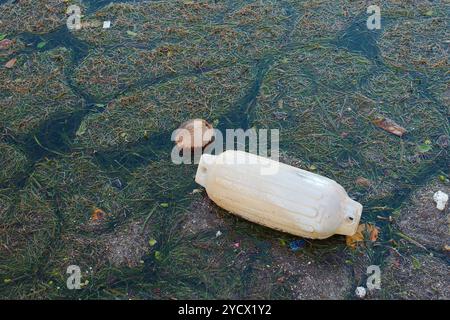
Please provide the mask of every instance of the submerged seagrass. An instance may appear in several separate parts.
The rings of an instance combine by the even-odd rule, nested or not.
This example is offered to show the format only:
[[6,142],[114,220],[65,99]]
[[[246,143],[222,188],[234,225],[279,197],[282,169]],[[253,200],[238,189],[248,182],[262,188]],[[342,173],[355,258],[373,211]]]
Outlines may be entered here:
[[[318,299],[351,299],[355,286],[365,285],[368,265],[380,265],[384,274],[382,290],[371,293],[370,298],[448,297],[446,253],[435,237],[442,238],[441,231],[423,236],[421,228],[400,226],[401,222],[435,213],[425,207],[419,212],[407,211],[417,192],[428,199],[420,187],[423,183],[445,191],[449,184],[448,125],[449,106],[448,71],[448,1],[382,1],[382,30],[370,31],[366,29],[367,1],[282,0],[194,1],[128,1],[20,0],[0,3],[0,39],[10,40],[0,54],[0,298],[17,299]],[[195,118],[205,119],[219,129],[280,129],[281,162],[329,177],[341,184],[351,197],[364,205],[363,222],[378,226],[379,237],[351,251],[339,235],[322,241],[302,239],[251,223],[227,213],[211,202],[194,181],[196,165],[174,165],[169,157],[173,146],[171,134],[182,122]],[[82,6],[82,30],[68,32],[66,10],[73,3]],[[78,265],[82,271],[82,290],[67,290],[67,266]],[[390,119],[407,131],[400,138],[373,124],[378,119]],[[445,221],[446,210],[431,221]],[[111,21],[111,29],[102,29],[102,21]],[[92,212],[103,212],[100,219],[93,219]],[[3,66],[16,58],[10,69]]]

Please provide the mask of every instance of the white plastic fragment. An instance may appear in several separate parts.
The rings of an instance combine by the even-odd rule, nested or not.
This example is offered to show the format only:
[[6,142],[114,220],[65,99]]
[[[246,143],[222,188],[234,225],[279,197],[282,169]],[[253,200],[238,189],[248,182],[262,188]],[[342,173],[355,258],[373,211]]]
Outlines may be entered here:
[[436,208],[441,211],[443,211],[448,201],[449,197],[447,194],[439,190],[433,195],[433,199],[436,203]]
[[[195,178],[196,182],[204,187],[210,199],[224,209],[250,221],[275,229],[303,237],[315,239],[325,239],[335,234],[352,235],[356,232],[362,212],[362,205],[349,197],[343,187],[331,179],[266,158],[242,151],[228,150],[217,156],[206,154],[202,155]],[[278,168],[270,174],[262,174],[262,168]]]
[[111,21],[104,21],[103,24],[103,29],[109,29],[111,26]]
[[218,232],[217,230],[216,237],[216,238],[221,236],[222,234],[223,233],[219,230]]
[[366,289],[363,287],[357,287],[355,291],[356,296],[361,299],[363,299],[366,295]]

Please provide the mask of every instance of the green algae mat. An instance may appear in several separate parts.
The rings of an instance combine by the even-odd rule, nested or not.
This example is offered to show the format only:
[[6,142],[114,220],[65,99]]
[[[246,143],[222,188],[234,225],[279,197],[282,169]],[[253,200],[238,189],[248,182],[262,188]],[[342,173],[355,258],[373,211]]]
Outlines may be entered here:
[[[355,288],[367,285],[369,265],[380,267],[381,286],[368,292],[367,299],[450,299],[449,209],[437,210],[432,195],[439,190],[450,194],[449,149],[450,117],[449,60],[449,1],[375,1],[381,8],[381,29],[368,30],[367,1],[284,0],[194,1],[125,1],[23,0],[0,2],[0,299],[355,299]],[[194,181],[196,164],[173,164],[171,134],[182,123],[193,118],[203,118],[219,129],[280,129],[280,161],[334,179],[364,206],[361,222],[377,230],[376,236],[365,234],[356,246],[348,245],[344,236],[335,236],[325,240],[301,239],[248,222],[219,209]],[[67,8],[73,4],[81,9],[80,30],[69,30]],[[82,272],[78,290],[68,285],[68,267]],[[399,136],[381,128],[388,122],[406,131]],[[111,21],[111,28],[102,28],[103,21]]]

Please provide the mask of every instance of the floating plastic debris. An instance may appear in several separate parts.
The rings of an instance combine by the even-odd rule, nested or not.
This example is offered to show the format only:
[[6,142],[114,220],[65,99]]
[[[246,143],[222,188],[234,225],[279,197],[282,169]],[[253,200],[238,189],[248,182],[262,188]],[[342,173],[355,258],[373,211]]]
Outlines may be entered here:
[[305,240],[295,240],[289,243],[289,245],[290,249],[295,252],[304,247],[306,243]]
[[229,150],[217,156],[206,154],[202,154],[196,175],[195,181],[204,187],[208,195],[217,205],[250,221],[299,236],[308,238],[319,239],[327,238],[335,234],[352,235],[356,232],[362,212],[362,205],[349,198],[343,187],[331,179],[269,159],[245,152]]
[[360,299],[363,299],[366,295],[366,289],[363,287],[357,287],[355,291],[356,296]]
[[440,190],[433,194],[433,199],[436,203],[436,208],[441,211],[443,211],[444,210],[449,198],[449,196],[445,193]]

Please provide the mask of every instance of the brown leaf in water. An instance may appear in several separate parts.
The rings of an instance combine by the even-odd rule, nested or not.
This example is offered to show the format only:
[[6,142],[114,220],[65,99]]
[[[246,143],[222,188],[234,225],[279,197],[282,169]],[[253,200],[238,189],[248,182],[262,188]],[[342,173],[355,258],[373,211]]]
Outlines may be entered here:
[[14,58],[10,60],[5,64],[6,69],[7,68],[13,68],[14,66],[17,61],[17,60],[18,59]]
[[103,220],[105,218],[106,214],[104,211],[98,208],[96,208],[92,211],[91,220],[95,222]]
[[357,230],[354,235],[350,236],[346,236],[346,245],[354,249],[356,248],[358,242],[364,241],[364,237],[363,232],[365,229],[365,225],[362,224],[358,226]]
[[387,118],[379,118],[373,121],[373,123],[378,127],[382,129],[400,137],[405,133],[406,133],[406,129],[402,127],[392,120]]
[[359,242],[364,242],[366,236],[368,236],[369,240],[373,242],[374,242],[378,239],[379,233],[379,228],[374,225],[370,224],[360,224],[357,229],[357,230],[354,235],[350,236],[346,236],[346,245],[354,249],[355,249]]
[[375,242],[378,238],[379,234],[379,230],[376,226],[372,225],[368,224],[370,225],[367,225],[367,230],[369,233],[369,237],[370,241]]

